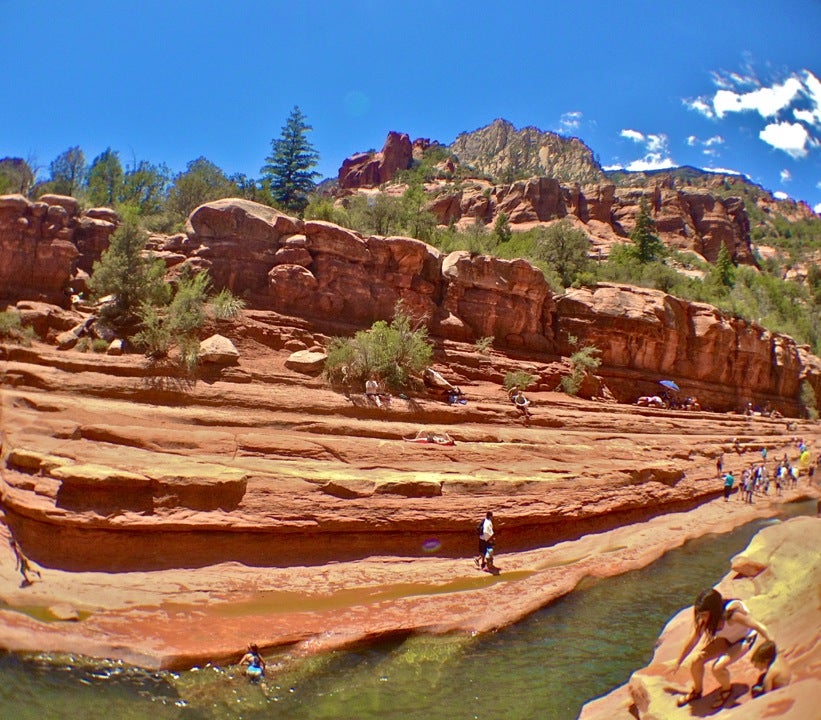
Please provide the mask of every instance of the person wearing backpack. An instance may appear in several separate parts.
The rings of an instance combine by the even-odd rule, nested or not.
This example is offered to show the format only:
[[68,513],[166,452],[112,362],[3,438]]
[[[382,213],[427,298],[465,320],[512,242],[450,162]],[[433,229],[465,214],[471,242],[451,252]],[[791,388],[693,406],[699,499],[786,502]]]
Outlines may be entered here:
[[479,536],[479,556],[473,560],[477,568],[484,570],[494,570],[493,559],[494,533],[492,520],[493,516],[492,511],[488,511],[485,518],[479,524],[477,528]]

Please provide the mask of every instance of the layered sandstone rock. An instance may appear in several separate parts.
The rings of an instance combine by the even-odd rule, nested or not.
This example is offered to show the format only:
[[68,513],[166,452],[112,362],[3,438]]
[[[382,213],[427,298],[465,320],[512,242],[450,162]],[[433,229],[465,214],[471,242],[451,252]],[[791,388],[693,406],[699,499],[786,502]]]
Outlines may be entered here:
[[361,153],[344,160],[338,174],[338,182],[340,189],[349,189],[363,187],[374,187],[393,179],[397,171],[409,168],[413,159],[414,148],[408,135],[404,133],[390,132],[381,152],[375,153]]
[[457,190],[443,192],[429,202],[428,210],[434,214],[439,224],[480,221],[491,225],[502,212],[513,225],[547,223],[565,218],[575,221],[591,238],[595,246],[606,252],[616,242],[625,242],[634,228],[642,199],[647,200],[660,237],[668,246],[697,253],[711,262],[715,261],[721,246],[725,245],[736,263],[751,265],[755,262],[749,240],[749,222],[742,200],[738,198],[719,198],[703,190],[675,189],[658,186],[649,190],[645,188],[618,188],[611,183],[585,185],[560,183],[556,178],[535,177],[508,185],[497,186],[485,181],[473,181],[464,184]]
[[557,351],[563,355],[573,354],[576,346],[569,341],[575,336],[584,345],[593,345],[601,349],[602,365],[599,372],[608,378],[609,387],[619,399],[632,401],[644,375],[652,381],[669,377],[678,379],[686,393],[697,395],[702,401],[720,408],[737,408],[755,399],[757,405],[768,399],[780,406],[788,402],[792,414],[796,412],[801,381],[806,380],[821,390],[821,361],[798,347],[790,337],[770,332],[759,325],[723,314],[711,305],[684,301],[660,291],[623,285],[602,283],[594,287],[572,289],[557,299]]
[[[798,415],[801,384],[805,380],[821,398],[821,361],[788,337],[764,330],[761,326],[722,314],[712,306],[682,301],[658,291],[608,284],[568,291],[557,303],[541,272],[523,259],[511,261],[459,252],[444,256],[435,248],[413,238],[366,236],[326,222],[300,220],[246,199],[225,199],[201,205],[190,216],[185,234],[152,239],[152,251],[167,261],[172,276],[183,267],[208,270],[216,289],[228,288],[255,309],[292,316],[332,334],[346,333],[392,316],[398,300],[416,317],[423,318],[434,337],[469,342],[493,335],[496,347],[567,357],[586,344],[601,349],[603,392],[629,402],[644,394],[655,394],[659,378],[674,379],[706,407],[734,410],[748,402],[763,406],[768,402],[785,414]],[[6,291],[15,298],[50,298],[52,303],[65,304],[63,291],[82,256],[87,264],[98,258],[98,244],[81,256],[75,245],[79,231],[70,197],[52,205],[30,203],[20,196],[6,196],[0,204],[0,250],[9,262],[0,265]],[[600,223],[616,198],[612,185],[588,199],[578,186],[570,193],[556,182],[542,179],[521,184],[519,199],[529,197],[535,212],[575,212],[576,222]],[[715,204],[689,192],[688,207],[698,207],[699,223],[713,222],[730,232]],[[61,222],[62,235],[45,241],[42,221],[36,233],[18,220],[50,213]],[[113,218],[98,210],[90,211],[90,218],[114,229]],[[471,201],[480,213],[492,197],[478,192]],[[47,333],[62,332],[74,326],[61,323],[48,325]],[[654,198],[664,209],[664,190]],[[59,315],[39,312],[41,321]]]
[[[821,555],[813,550],[821,541],[821,520],[813,517],[799,517],[764,529],[754,537],[747,549],[732,561],[732,571],[716,588],[726,597],[742,599],[756,619],[764,623],[774,638],[780,655],[791,664],[793,682],[788,686],[753,699],[749,691],[759,674],[746,657],[731,666],[733,693],[721,711],[721,717],[730,720],[757,720],[761,718],[818,718],[818,699],[821,695],[821,678],[817,672],[821,662],[821,611],[818,604],[818,589],[821,585]],[[692,627],[692,608],[685,608],[670,621],[662,633],[651,663],[634,674],[629,684],[584,707],[579,720],[627,720],[638,717],[642,720],[673,720],[713,714],[716,682],[708,670],[705,676],[705,696],[690,706],[678,708],[676,690],[686,690],[688,673],[683,669],[671,678],[670,671]]]

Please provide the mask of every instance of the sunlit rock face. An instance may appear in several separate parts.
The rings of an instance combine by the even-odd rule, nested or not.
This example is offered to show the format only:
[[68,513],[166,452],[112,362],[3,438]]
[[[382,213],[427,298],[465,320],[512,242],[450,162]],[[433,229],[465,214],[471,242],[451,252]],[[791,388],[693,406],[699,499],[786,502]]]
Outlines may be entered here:
[[[821,578],[821,556],[815,549],[821,541],[821,520],[814,517],[800,517],[762,529],[745,550],[731,561],[732,570],[717,587],[724,597],[742,599],[754,617],[764,624],[774,638],[780,656],[787,660],[792,670],[792,684],[756,698],[751,698],[750,689],[760,674],[746,656],[730,666],[733,692],[720,715],[728,720],[756,720],[766,718],[818,718],[818,699],[821,695],[821,612],[817,601]],[[687,718],[715,712],[711,707],[716,698],[714,690],[719,685],[707,669],[705,674],[704,697],[689,706],[678,708],[675,701],[682,696],[670,689],[688,689],[689,675],[684,668],[671,678],[666,670],[670,662],[675,662],[692,628],[693,608],[685,608],[668,623],[662,634],[649,666],[635,672],[628,684],[585,706],[579,720],[615,720],[639,717],[643,720]]]

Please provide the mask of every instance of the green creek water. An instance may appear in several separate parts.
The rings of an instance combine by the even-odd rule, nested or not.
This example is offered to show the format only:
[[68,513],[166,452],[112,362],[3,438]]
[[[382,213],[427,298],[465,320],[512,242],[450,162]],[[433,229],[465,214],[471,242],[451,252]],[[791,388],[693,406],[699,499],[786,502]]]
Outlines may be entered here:
[[[725,535],[703,537],[671,552],[646,569],[590,583],[516,625],[491,635],[472,637],[415,637],[383,643],[355,651],[336,652],[297,661],[285,655],[270,658],[267,689],[250,683],[233,668],[208,667],[178,674],[147,672],[119,665],[89,664],[77,657],[47,658],[0,655],[0,718],[12,720],[80,718],[114,720],[206,720],[279,718],[313,720],[341,718],[423,720],[439,718],[497,720],[540,718],[571,720],[577,717],[583,703],[625,682],[633,670],[647,664],[660,631],[673,614],[690,603],[700,590],[717,582],[728,570],[728,563],[768,521],[760,520]],[[814,502],[789,506],[788,515],[814,513]]]

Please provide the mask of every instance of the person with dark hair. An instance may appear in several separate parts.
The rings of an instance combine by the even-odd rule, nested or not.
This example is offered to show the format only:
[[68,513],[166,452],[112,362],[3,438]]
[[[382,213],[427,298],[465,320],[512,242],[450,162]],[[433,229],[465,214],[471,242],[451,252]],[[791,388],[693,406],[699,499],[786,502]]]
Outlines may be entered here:
[[492,511],[488,511],[485,518],[479,525],[479,556],[474,559],[476,567],[483,570],[494,571],[493,558],[494,536],[494,530],[492,521],[493,515]]
[[732,693],[729,666],[745,654],[753,645],[759,633],[767,641],[773,640],[766,627],[752,617],[743,602],[737,599],[725,599],[716,589],[709,589],[699,594],[694,605],[694,627],[678,659],[675,670],[681,666],[701,640],[705,642],[689,664],[694,686],[677,704],[681,707],[699,699],[703,692],[703,680],[705,665],[712,660],[712,673],[720,683],[719,696],[713,708],[721,708]]
[[791,671],[788,664],[778,653],[774,642],[768,641],[757,647],[751,657],[751,663],[762,672],[758,679],[751,689],[752,696],[756,697],[772,690],[787,686],[791,680]]

